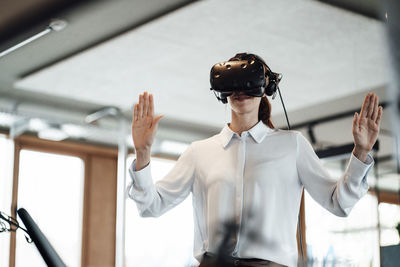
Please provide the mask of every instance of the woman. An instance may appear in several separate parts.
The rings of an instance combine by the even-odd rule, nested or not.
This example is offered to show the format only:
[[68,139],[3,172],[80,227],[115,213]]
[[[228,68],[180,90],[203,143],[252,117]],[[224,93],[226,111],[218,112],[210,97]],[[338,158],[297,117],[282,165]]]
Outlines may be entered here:
[[[382,107],[378,106],[378,97],[372,93],[366,95],[360,114],[355,112],[352,131],[355,145],[347,169],[340,180],[332,179],[324,169],[308,141],[298,131],[287,131],[275,129],[270,119],[271,109],[267,97],[250,97],[239,91],[229,96],[232,121],[224,127],[220,133],[210,138],[192,143],[179,159],[169,174],[154,185],[150,174],[150,151],[161,115],[154,117],[154,107],[152,95],[145,92],[139,98],[139,103],[135,104],[132,125],[132,135],[136,152],[136,159],[129,168],[133,181],[129,189],[129,195],[136,203],[141,216],[159,216],[181,202],[191,193],[193,197],[194,219],[194,256],[201,262],[201,266],[216,266],[216,255],[222,246],[229,256],[229,262],[236,266],[297,266],[296,228],[302,189],[305,188],[316,201],[332,213],[339,216],[347,216],[354,205],[368,190],[366,176],[373,163],[369,153],[377,139],[382,112]],[[237,227],[231,228],[230,235],[226,235],[225,226],[230,223]]]

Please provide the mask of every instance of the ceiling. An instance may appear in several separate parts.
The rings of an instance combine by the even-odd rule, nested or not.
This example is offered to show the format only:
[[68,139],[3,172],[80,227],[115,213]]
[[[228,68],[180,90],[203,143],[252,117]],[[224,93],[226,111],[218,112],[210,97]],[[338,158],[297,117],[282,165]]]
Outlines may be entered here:
[[[383,102],[387,102],[386,87],[389,78],[385,75],[388,71],[385,29],[377,10],[377,1],[334,1],[292,0],[206,0],[202,1],[164,0],[149,1],[141,0],[116,0],[111,1],[75,1],[71,4],[54,7],[40,18],[29,18],[25,7],[16,16],[21,18],[18,24],[16,19],[0,20],[0,52],[9,47],[45,29],[52,18],[64,19],[68,24],[64,30],[58,32],[54,31],[0,59],[0,111],[11,110],[20,114],[39,116],[83,125],[87,114],[107,106],[118,107],[128,119],[131,115],[131,108],[138,98],[138,94],[146,90],[155,95],[156,113],[165,115],[161,122],[158,137],[186,142],[204,138],[218,132],[222,125],[229,120],[229,108],[217,102],[209,87],[209,71],[213,64],[226,60],[238,52],[253,52],[263,57],[273,71],[284,74],[280,86],[290,120],[293,125],[348,111],[358,110],[367,91],[375,91]],[[351,143],[351,116],[316,125],[314,129],[319,146]],[[277,127],[286,127],[279,97],[272,101],[273,119]],[[382,133],[380,156],[390,155],[393,146],[390,135]],[[382,128],[390,132],[390,122],[385,113]],[[5,25],[14,25],[15,32],[1,32]],[[112,118],[101,123],[111,127],[116,126]],[[9,1],[9,5],[17,3],[21,6],[22,1]],[[307,134],[305,127],[297,129]]]
[[[154,93],[158,112],[183,121],[193,121],[206,125],[219,126],[224,123],[224,114],[222,105],[214,101],[214,96],[209,90],[209,70],[214,63],[226,60],[239,51],[253,51],[263,56],[274,71],[283,73],[284,77],[281,85],[288,108],[295,110],[386,84],[384,54],[385,48],[383,24],[379,21],[360,16],[313,1],[283,1],[279,0],[263,1],[253,0],[244,5],[242,1],[231,1],[212,0],[198,2],[142,26],[42,70],[31,74],[15,83],[16,90],[20,89],[106,105],[118,106],[125,110],[130,109],[140,92],[148,90]],[[184,100],[172,106],[170,101],[161,101],[168,98]],[[264,13],[274,5],[274,12]],[[275,114],[280,113],[279,109],[273,109]]]

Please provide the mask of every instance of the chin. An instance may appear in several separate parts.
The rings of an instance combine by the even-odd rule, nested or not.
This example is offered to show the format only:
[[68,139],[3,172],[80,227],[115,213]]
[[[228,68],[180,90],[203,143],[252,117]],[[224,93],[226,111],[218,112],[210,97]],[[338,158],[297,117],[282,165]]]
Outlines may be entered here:
[[239,114],[243,114],[250,113],[254,111],[254,107],[250,106],[251,107],[247,106],[232,106],[232,110],[237,113]]
[[240,113],[247,113],[252,111],[255,109],[257,109],[258,111],[259,104],[252,100],[254,99],[248,99],[250,100],[242,101],[231,101],[230,103],[231,107],[235,112]]

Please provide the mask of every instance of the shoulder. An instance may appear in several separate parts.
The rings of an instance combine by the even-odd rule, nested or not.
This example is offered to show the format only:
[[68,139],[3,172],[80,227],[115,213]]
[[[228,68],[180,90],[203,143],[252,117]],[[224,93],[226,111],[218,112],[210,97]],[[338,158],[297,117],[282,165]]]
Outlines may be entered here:
[[276,129],[275,130],[272,134],[272,135],[281,136],[279,137],[293,138],[304,137],[302,133],[300,131],[294,130]]
[[192,142],[190,146],[193,148],[191,149],[197,149],[208,148],[208,147],[217,145],[221,143],[221,138],[220,134],[216,134],[206,139],[199,140]]
[[297,147],[300,145],[309,144],[309,142],[306,137],[302,134],[302,132],[295,130],[291,130],[277,129],[270,135],[271,137],[276,136],[274,137],[278,139],[269,139],[274,142],[279,142],[280,144]]
[[188,148],[185,150],[181,156],[184,155],[189,158],[190,158],[196,162],[201,158],[205,157],[209,157],[211,151],[216,151],[218,147],[218,144],[221,148],[222,147],[220,139],[217,134],[213,136],[205,139],[194,141],[190,144]]

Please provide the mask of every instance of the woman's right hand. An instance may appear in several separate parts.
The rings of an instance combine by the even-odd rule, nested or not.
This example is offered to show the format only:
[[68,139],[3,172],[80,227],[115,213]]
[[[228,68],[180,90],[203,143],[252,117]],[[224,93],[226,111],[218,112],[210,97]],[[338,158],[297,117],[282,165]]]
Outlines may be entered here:
[[[152,94],[147,94],[149,93],[145,92],[139,96],[139,103],[135,104],[133,112],[132,129],[132,135],[133,141],[137,156],[137,161],[140,161],[140,163],[147,164],[147,163],[141,161],[145,161],[149,160],[151,146],[154,140],[155,136],[158,126],[159,120],[163,117],[161,115],[154,117],[154,107],[153,98]],[[142,160],[139,159],[138,155],[141,156]],[[144,167],[142,166],[136,166],[139,167]]]

